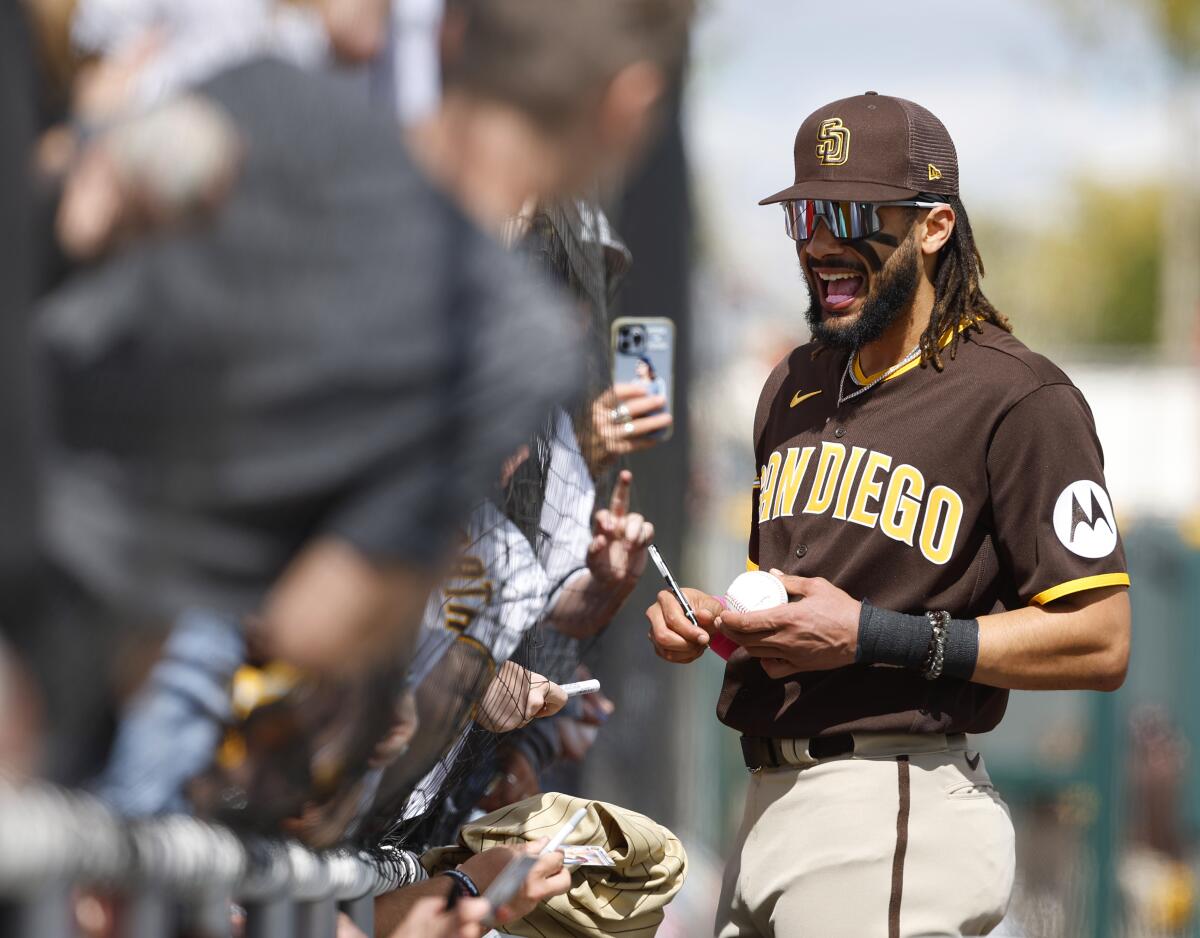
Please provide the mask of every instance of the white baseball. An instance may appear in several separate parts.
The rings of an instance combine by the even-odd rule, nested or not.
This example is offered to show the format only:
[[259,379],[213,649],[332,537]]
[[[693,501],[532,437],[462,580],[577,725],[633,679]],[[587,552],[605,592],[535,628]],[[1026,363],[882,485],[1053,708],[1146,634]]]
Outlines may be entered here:
[[737,611],[745,613],[774,607],[788,602],[788,595],[781,581],[773,575],[764,571],[750,571],[741,574],[730,584],[725,594],[725,599],[729,606]]

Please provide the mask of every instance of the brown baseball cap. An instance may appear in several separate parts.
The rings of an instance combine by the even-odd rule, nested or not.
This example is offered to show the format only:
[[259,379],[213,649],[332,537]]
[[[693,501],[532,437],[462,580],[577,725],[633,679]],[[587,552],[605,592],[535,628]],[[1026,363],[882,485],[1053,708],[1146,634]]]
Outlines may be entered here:
[[949,196],[958,196],[958,167],[955,146],[943,123],[928,110],[911,101],[870,92],[836,101],[821,107],[806,118],[796,136],[794,149],[795,183],[758,203],[769,204],[800,198],[869,201],[910,199],[921,192]]

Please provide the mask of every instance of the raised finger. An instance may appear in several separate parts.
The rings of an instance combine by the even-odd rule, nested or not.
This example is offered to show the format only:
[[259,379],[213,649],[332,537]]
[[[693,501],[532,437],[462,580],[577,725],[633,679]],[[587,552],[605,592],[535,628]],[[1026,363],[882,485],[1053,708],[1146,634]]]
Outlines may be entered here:
[[632,472],[627,470],[622,470],[619,474],[611,496],[609,509],[613,518],[617,520],[624,518],[629,509],[631,485],[633,477]]

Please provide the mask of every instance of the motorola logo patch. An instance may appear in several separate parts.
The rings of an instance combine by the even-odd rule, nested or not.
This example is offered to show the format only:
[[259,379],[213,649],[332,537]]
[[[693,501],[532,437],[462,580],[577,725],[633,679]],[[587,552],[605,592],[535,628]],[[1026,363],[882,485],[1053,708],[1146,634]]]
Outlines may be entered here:
[[1098,558],[1106,556],[1114,550],[1117,542],[1116,524],[1109,496],[1099,484],[1090,480],[1079,480],[1068,486],[1058,497],[1053,514],[1053,524],[1056,535],[1066,548],[1080,556],[1087,558]]

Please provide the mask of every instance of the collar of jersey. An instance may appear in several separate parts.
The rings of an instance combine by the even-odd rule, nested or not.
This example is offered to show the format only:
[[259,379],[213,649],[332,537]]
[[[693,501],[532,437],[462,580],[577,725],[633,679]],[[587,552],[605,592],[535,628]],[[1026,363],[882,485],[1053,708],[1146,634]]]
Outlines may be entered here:
[[[858,354],[854,355],[852,374],[854,381],[861,386],[869,384],[877,380],[887,370],[886,368],[872,375],[864,375],[861,369]],[[948,329],[939,340],[939,348],[944,348],[950,343],[955,331],[960,332],[978,320],[978,318],[962,320],[957,329]],[[914,359],[883,379],[885,381],[892,380],[920,365],[920,356]]]

